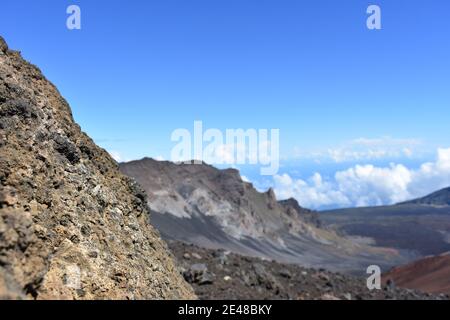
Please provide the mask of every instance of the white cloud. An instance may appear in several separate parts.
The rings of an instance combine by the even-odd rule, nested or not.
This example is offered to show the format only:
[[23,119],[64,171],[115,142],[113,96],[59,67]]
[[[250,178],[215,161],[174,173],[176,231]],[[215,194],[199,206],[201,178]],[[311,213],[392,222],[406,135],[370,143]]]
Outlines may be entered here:
[[410,169],[401,164],[392,164],[387,167],[377,167],[373,165],[357,165],[346,170],[336,172],[333,178],[329,181],[325,180],[319,173],[314,174],[311,178],[306,181],[301,179],[293,179],[287,174],[274,176],[275,192],[279,198],[295,197],[303,206],[314,208],[329,206],[339,207],[354,206],[383,205],[391,204],[422,196],[450,185],[450,148],[448,149],[438,149],[436,162],[425,163],[417,169]]
[[412,157],[416,148],[421,144],[421,141],[417,139],[401,139],[389,137],[384,137],[375,139],[363,138],[355,139],[335,148],[330,148],[328,151],[328,156],[336,162],[372,160],[389,158]]
[[403,147],[403,151],[402,149],[404,155],[409,158],[413,156],[413,150],[411,148],[405,147],[404,149]]
[[350,144],[356,145],[377,146],[398,146],[413,145],[417,145],[421,144],[421,140],[412,138],[403,139],[401,138],[394,138],[387,136],[379,138],[360,138],[350,141]]
[[347,162],[376,160],[390,158],[390,159],[406,157],[410,158],[419,153],[422,141],[418,139],[404,139],[388,137],[382,137],[380,138],[359,138],[348,141],[336,146],[331,147],[324,150],[316,150],[312,152],[306,152],[300,153],[300,149],[298,147],[294,148],[293,153],[294,157],[299,158],[305,157],[317,159],[330,159],[338,163]]

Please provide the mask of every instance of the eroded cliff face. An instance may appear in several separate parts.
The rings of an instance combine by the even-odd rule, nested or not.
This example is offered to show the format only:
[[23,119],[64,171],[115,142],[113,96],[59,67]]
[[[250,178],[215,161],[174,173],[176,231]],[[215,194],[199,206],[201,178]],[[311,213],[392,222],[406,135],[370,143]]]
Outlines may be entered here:
[[307,228],[305,224],[309,221],[304,211],[310,211],[301,208],[294,199],[290,199],[297,207],[289,207],[277,201],[274,191],[271,189],[264,193],[259,192],[249,183],[243,181],[238,170],[232,169],[221,170],[206,164],[177,164],[166,161],[158,161],[148,158],[120,164],[120,168],[123,173],[135,179],[145,190],[149,198],[149,206],[155,213],[169,214],[178,218],[192,220],[199,216],[212,219],[227,234],[237,239],[248,237],[279,240],[279,234],[294,233]]
[[121,174],[115,161],[86,135],[74,121],[69,106],[52,84],[45,79],[39,69],[23,60],[18,52],[9,50],[4,40],[0,36],[0,298],[75,299],[186,299],[195,298],[192,289],[181,277],[165,244],[148,221],[147,201],[144,192],[128,178]]

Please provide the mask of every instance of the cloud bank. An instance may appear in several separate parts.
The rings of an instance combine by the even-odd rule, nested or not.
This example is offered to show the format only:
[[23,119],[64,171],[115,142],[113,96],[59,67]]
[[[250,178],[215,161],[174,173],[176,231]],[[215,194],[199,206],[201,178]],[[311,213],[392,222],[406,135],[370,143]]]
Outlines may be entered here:
[[301,205],[312,208],[365,206],[380,205],[388,205],[423,196],[442,188],[450,186],[450,148],[446,149],[438,149],[436,161],[422,164],[418,169],[410,169],[401,164],[391,164],[387,167],[377,167],[373,165],[357,165],[343,171],[336,172],[333,178],[329,180],[324,179],[320,173],[316,173],[307,180],[295,179],[286,173],[274,176],[275,191],[278,198],[283,199],[293,197],[297,199]]
[[390,159],[403,158],[405,157],[410,158],[423,152],[423,140],[412,138],[394,138],[387,136],[388,137],[374,138],[360,138],[351,140],[335,146],[320,150],[316,150],[312,152],[302,152],[300,148],[294,148],[293,155],[296,158],[305,158],[312,157],[318,160],[331,160],[337,163],[377,160],[389,158]]

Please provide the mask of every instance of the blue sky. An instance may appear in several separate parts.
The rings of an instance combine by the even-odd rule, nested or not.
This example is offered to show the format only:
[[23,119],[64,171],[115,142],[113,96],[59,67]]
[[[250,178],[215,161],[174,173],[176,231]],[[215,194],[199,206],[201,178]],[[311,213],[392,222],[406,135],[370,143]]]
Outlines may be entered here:
[[[450,3],[446,0],[383,1],[343,0],[339,1],[311,0],[176,0],[153,1],[133,0],[59,0],[3,0],[0,15],[0,32],[12,48],[20,49],[24,57],[40,67],[71,104],[76,121],[97,143],[126,160],[148,156],[168,158],[173,144],[169,138],[175,128],[192,128],[194,120],[201,120],[208,128],[279,128],[283,162],[282,173],[306,182],[317,172],[337,188],[335,173],[359,165],[370,165],[388,169],[391,162],[401,163],[409,170],[419,170],[423,162],[439,162],[437,148],[449,148],[450,98],[449,82],[450,66]],[[366,29],[366,9],[371,4],[380,5],[382,12],[382,30],[376,31]],[[66,27],[66,7],[72,4],[80,5],[82,15],[82,29],[70,31]],[[272,180],[259,177],[253,168],[244,167],[242,173],[262,188],[275,184]],[[446,180],[427,186],[426,191],[447,184]],[[345,201],[336,201],[328,206],[343,206]],[[407,196],[422,192],[409,190]],[[394,201],[382,197],[381,203]],[[358,205],[354,200],[347,205]]]

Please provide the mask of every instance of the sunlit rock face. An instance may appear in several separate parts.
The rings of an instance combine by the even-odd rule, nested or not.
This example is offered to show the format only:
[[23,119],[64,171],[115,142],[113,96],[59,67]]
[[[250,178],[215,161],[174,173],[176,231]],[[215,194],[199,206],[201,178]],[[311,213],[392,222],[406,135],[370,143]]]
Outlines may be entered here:
[[56,89],[42,74],[39,69],[23,60],[18,52],[9,50],[4,40],[0,38],[0,298],[73,299],[160,299],[195,298],[192,289],[179,274],[165,244],[149,223],[147,201],[144,194],[136,184],[121,174],[115,161],[86,135],[74,121],[69,106]]

